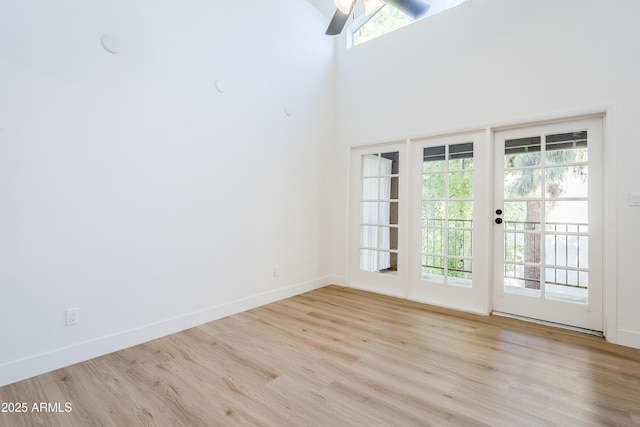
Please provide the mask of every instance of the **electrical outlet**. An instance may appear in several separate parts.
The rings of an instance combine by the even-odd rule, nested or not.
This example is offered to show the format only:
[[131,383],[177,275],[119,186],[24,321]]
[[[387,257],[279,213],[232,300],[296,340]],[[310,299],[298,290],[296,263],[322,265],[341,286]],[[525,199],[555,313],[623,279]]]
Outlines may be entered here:
[[279,273],[279,268],[276,266],[274,266],[273,269],[273,276],[274,278],[278,278],[280,274]]
[[79,323],[79,308],[75,307],[77,308],[70,308],[66,310],[66,326],[69,326],[74,325]]

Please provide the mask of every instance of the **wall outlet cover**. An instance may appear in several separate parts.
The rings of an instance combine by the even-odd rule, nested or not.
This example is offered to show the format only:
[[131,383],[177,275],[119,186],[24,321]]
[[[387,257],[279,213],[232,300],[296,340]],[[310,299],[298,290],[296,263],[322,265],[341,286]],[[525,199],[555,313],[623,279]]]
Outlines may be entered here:
[[75,307],[77,308],[70,308],[66,310],[66,325],[69,326],[74,325],[79,323],[79,308]]

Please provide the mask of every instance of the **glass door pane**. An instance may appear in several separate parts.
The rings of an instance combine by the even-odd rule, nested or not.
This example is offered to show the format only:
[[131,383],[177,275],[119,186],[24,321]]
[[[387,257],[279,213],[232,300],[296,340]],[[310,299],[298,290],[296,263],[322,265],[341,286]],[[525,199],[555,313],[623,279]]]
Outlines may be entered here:
[[395,274],[398,270],[398,216],[399,194],[399,151],[381,153],[361,154],[360,187],[360,270],[370,272],[390,273]]
[[589,244],[588,221],[589,202],[587,130],[568,133],[553,134],[506,140],[504,146],[504,292],[555,300],[563,300],[586,304],[588,300],[588,248]]
[[474,143],[450,144],[424,148],[422,154],[422,278],[432,282],[470,287],[472,282],[473,274],[472,249],[473,245],[474,187]]

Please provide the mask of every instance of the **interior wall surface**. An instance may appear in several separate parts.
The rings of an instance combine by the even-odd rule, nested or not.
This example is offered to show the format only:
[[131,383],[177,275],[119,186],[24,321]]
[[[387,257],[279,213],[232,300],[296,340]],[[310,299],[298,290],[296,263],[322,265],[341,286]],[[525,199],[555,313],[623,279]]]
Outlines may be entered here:
[[640,57],[634,54],[640,42],[640,28],[636,24],[640,3],[633,0],[616,0],[605,3],[591,0],[515,0],[472,0],[459,6],[379,38],[349,49],[344,36],[337,44],[337,130],[340,143],[346,152],[349,147],[493,126],[514,125],[544,118],[562,118],[582,112],[607,113],[605,134],[606,200],[605,212],[609,254],[614,253],[616,258],[607,260],[606,287],[616,290],[607,299],[609,340],[640,348],[640,318],[636,315],[640,300],[640,285],[635,268],[640,247],[640,207],[630,207],[629,194],[640,191],[640,168],[636,166],[640,151],[635,127],[640,116]]
[[[340,269],[330,252],[335,237],[325,232],[335,222],[326,208],[334,198],[324,180],[335,153],[334,43],[324,35],[326,19],[306,2],[297,0],[264,1],[140,0],[4,0],[0,5],[0,343],[0,385],[113,351],[268,302],[340,280],[331,274]],[[80,308],[80,324],[65,327],[66,308]],[[112,52],[100,45],[106,34]]]

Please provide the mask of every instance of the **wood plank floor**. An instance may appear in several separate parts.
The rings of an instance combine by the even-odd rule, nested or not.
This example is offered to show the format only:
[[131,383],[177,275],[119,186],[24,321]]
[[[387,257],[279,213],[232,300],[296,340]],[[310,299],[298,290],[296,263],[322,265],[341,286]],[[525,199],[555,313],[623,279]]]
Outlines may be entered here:
[[[610,344],[601,338],[505,318],[474,316],[336,286],[330,286],[239,314],[125,350],[0,388],[0,402],[25,402],[30,407],[28,413],[0,413],[0,426],[222,426],[245,425],[284,426],[592,426],[640,426],[640,351]],[[33,412],[32,404],[41,402],[57,404],[62,412]],[[63,412],[68,401],[72,411]]]

